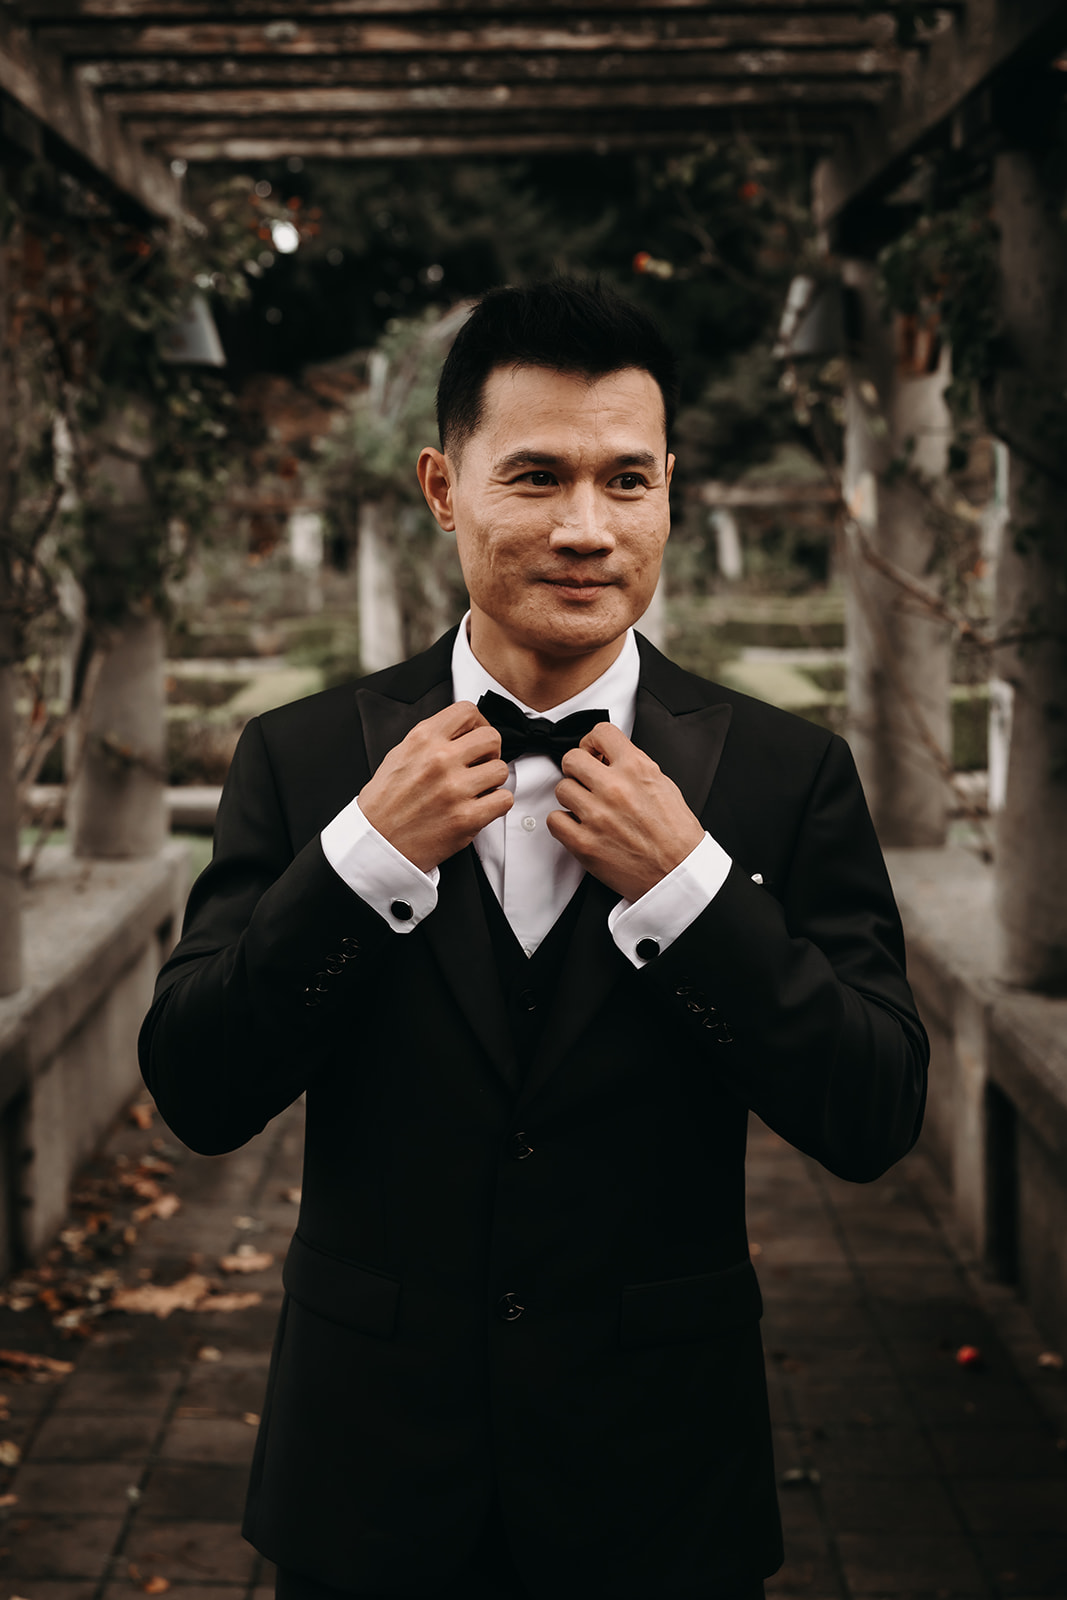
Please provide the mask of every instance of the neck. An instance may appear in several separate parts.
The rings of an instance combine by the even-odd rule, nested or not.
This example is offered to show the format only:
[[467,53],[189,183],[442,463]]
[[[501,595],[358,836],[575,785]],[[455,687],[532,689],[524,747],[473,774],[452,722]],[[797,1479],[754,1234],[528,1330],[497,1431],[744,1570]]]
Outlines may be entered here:
[[579,693],[603,675],[619,656],[625,643],[625,633],[607,643],[582,654],[561,657],[526,648],[502,637],[489,620],[472,611],[469,635],[472,653],[497,682],[519,701],[536,711],[550,710]]

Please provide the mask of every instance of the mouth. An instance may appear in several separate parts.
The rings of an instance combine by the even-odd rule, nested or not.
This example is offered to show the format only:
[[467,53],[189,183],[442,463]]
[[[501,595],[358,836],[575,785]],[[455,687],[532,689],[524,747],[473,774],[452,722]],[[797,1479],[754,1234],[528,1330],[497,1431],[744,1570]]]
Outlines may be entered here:
[[556,591],[564,599],[587,603],[594,600],[606,589],[614,586],[613,581],[592,579],[583,575],[575,574],[557,578],[547,578],[540,580]]

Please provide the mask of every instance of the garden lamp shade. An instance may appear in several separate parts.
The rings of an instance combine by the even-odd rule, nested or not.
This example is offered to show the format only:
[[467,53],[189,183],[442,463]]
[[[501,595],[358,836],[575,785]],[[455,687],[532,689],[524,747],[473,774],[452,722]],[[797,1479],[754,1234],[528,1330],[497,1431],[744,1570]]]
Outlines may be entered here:
[[184,365],[222,367],[226,365],[226,358],[210,307],[205,296],[198,291],[192,298],[182,316],[159,337],[160,358],[166,362]]

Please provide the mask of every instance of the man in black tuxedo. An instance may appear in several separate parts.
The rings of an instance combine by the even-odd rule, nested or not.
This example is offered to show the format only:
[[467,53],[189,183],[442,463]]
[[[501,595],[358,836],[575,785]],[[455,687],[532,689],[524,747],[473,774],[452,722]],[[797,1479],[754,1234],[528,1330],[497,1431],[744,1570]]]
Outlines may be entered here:
[[241,740],[219,810],[213,861],[192,890],[182,940],[163,971],[141,1041],[144,1076],[175,1133],[207,1154],[236,1148],[306,1090],[306,1172],[248,1500],[245,1535],[278,1565],[281,1600],[327,1600],[334,1592],[431,1600],[752,1600],[782,1558],[758,1320],[762,1304],[745,1237],[743,1176],[748,1111],[844,1178],[872,1180],[912,1146],[922,1118],[927,1048],[906,981],[900,923],[847,745],[822,729],[680,671],[632,631],[654,592],[667,530],[675,381],[670,356],[643,313],[598,289],[564,282],[488,295],[457,337],[439,386],[440,449],[424,449],[417,470],[433,516],[455,535],[471,599],[469,617],[420,657],[252,721]]

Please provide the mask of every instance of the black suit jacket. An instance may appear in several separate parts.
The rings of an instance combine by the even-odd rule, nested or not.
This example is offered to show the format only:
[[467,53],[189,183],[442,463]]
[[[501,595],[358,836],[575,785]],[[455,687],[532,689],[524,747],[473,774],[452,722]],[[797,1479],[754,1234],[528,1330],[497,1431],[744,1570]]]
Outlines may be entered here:
[[340,1588],[401,1591],[444,1582],[470,1553],[496,1481],[519,1568],[538,1600],[672,1596],[767,1575],[781,1553],[759,1330],[760,1296],[745,1240],[743,1172],[747,1110],[845,1178],[871,1180],[911,1147],[921,1122],[928,1047],[905,979],[902,929],[847,745],[813,725],[684,673],[644,642],[634,739],[672,778],[735,863],[718,897],[666,951],[638,972],[615,948],[605,925],[615,895],[591,880],[533,1066],[521,1082],[470,849],[443,863],[437,909],[410,935],[398,936],[330,870],[318,834],[407,731],[450,701],[451,633],[409,663],[263,716],[244,732],[219,809],[214,860],[192,889],[182,940],[164,969],[142,1035],[143,1074],[171,1128],[193,1148],[210,1154],[239,1146],[307,1090],[306,1174],[247,1507],[246,1536],[272,1560]]

